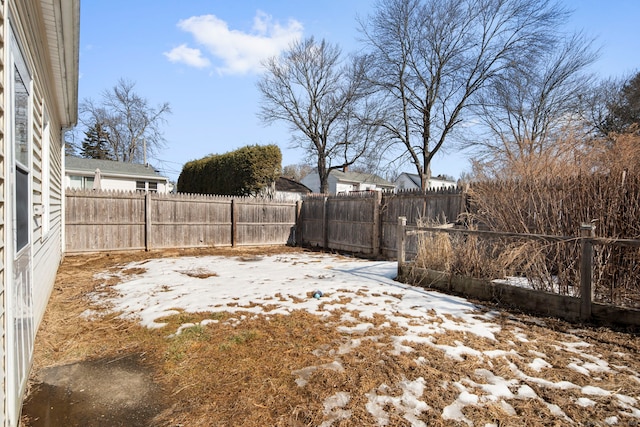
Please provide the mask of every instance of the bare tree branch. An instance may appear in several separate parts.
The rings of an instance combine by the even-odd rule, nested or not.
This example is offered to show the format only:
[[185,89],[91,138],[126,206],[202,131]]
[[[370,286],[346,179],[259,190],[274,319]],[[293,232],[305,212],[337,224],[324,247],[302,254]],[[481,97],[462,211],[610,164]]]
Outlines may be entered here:
[[264,64],[267,71],[257,85],[262,97],[259,115],[263,122],[269,124],[278,121],[288,122],[292,133],[292,144],[305,150],[315,159],[323,193],[328,190],[328,177],[331,170],[351,165],[364,154],[377,135],[375,109],[367,103],[367,90],[365,75],[365,63],[363,58],[353,58],[349,61],[343,59],[339,47],[322,40],[318,42],[313,37],[295,43],[279,57],[270,58]]
[[147,100],[141,97],[134,92],[135,83],[120,78],[116,86],[103,92],[101,102],[97,103],[90,99],[85,99],[80,105],[80,119],[82,124],[89,128],[99,123],[108,132],[108,142],[112,157],[118,161],[127,162],[143,162],[147,157],[153,155],[164,146],[165,141],[160,126],[166,123],[166,115],[172,113],[168,103],[161,104],[154,108],[150,106]]

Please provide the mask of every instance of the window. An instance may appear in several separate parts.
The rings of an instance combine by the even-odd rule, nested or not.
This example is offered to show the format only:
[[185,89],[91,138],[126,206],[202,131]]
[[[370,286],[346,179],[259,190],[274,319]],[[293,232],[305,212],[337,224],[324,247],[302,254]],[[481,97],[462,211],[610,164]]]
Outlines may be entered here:
[[69,177],[70,181],[69,188],[74,189],[93,189],[94,177],[78,176],[70,175]]
[[29,181],[30,177],[29,164],[29,151],[30,147],[29,140],[29,88],[27,83],[29,76],[23,63],[17,62],[14,67],[13,95],[14,109],[13,129],[14,133],[15,179],[15,204],[16,226],[15,231],[16,253],[29,244]]
[[147,192],[157,192],[157,182],[140,181],[136,181],[136,191]]

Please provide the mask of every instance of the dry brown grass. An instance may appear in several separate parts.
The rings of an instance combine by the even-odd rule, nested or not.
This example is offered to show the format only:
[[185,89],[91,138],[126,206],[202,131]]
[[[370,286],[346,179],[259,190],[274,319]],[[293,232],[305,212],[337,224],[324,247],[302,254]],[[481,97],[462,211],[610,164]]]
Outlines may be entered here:
[[[573,329],[573,325],[549,320],[544,327],[534,318],[502,314],[495,320],[502,328],[495,341],[462,332],[433,335],[432,345],[413,345],[414,353],[394,353],[392,337],[403,335],[403,329],[379,315],[367,320],[376,326],[359,335],[343,334],[336,329],[342,313],[336,310],[330,318],[321,318],[300,310],[287,315],[258,316],[248,313],[241,323],[227,322],[232,316],[238,318],[242,313],[183,313],[163,319],[169,326],[159,329],[145,329],[114,314],[84,318],[80,313],[93,306],[86,296],[99,284],[93,277],[94,273],[121,268],[127,262],[152,256],[199,255],[202,251],[177,251],[168,253],[138,253],[68,257],[61,266],[52,298],[37,338],[32,381],[38,382],[38,373],[43,367],[102,357],[135,353],[144,354],[164,392],[163,411],[155,418],[154,426],[317,426],[328,419],[322,403],[338,391],[350,393],[351,399],[345,408],[353,412],[348,419],[334,421],[335,426],[374,426],[376,422],[366,408],[368,392],[401,397],[402,391],[397,385],[401,380],[424,378],[426,386],[422,398],[431,408],[419,418],[429,426],[460,425],[441,418],[443,408],[455,401],[460,391],[455,384],[486,383],[481,370],[488,369],[487,360],[465,355],[460,361],[445,356],[440,346],[463,344],[477,349],[515,351],[521,355],[531,351],[545,352],[550,357],[551,377],[585,385],[591,380],[566,368],[571,356],[554,348],[559,342],[580,339],[593,344],[602,358],[640,373],[640,359],[623,356],[640,352],[640,338],[604,329]],[[463,413],[478,426],[487,423],[520,426],[560,425],[540,400],[514,398],[507,399],[518,415],[513,415],[496,403],[486,401],[482,407],[465,406]],[[553,390],[530,383],[535,392],[547,401],[561,406],[566,414],[581,424],[608,416],[601,409],[581,408],[569,401],[576,396],[574,390]],[[513,378],[513,366],[530,375],[536,374],[527,366],[531,359],[508,355],[490,360],[490,371],[505,378]],[[631,396],[640,396],[640,383],[622,382],[613,375],[603,375],[598,385]],[[242,251],[216,250],[207,253],[245,258],[265,254],[264,249]],[[389,426],[409,426],[409,422],[392,406],[388,404]],[[178,335],[169,335],[185,322],[195,324]],[[527,329],[528,342],[518,340],[518,332]],[[216,321],[203,326],[198,323],[205,319]],[[344,369],[330,368],[338,360]],[[296,383],[302,379],[308,380],[304,385]],[[351,351],[339,351],[347,346]]]

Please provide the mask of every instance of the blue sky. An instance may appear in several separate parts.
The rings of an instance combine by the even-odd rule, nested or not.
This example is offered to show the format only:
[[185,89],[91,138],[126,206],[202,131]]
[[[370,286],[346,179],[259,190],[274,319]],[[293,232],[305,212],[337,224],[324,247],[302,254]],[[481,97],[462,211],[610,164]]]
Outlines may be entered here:
[[[256,85],[259,75],[258,65],[261,59],[286,47],[292,38],[314,36],[340,45],[346,54],[359,48],[356,16],[367,17],[375,2],[366,0],[330,0],[311,2],[297,0],[257,1],[235,0],[114,0],[108,1],[86,0],[81,3],[80,71],[79,98],[99,100],[102,92],[113,87],[121,77],[135,83],[135,92],[147,99],[152,106],[168,101],[173,112],[163,130],[168,145],[151,162],[171,179],[177,179],[184,163],[214,153],[224,153],[249,144],[278,144],[283,152],[283,166],[303,162],[303,151],[289,148],[290,135],[286,122],[264,127],[256,115],[260,98]],[[563,0],[574,12],[566,30],[583,29],[601,48],[601,56],[593,70],[603,77],[621,77],[640,69],[640,31],[637,20],[640,15],[640,0]],[[432,165],[432,173],[458,176],[469,167],[465,156],[451,152],[437,157]],[[407,166],[405,171],[416,172]]]

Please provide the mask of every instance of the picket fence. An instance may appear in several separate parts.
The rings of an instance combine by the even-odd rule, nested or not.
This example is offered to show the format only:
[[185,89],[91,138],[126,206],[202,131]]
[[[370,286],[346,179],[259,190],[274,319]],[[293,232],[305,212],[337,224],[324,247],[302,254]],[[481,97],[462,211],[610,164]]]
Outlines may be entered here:
[[299,202],[237,197],[129,192],[113,192],[89,190],[67,190],[65,214],[65,245],[67,253],[229,246],[259,246],[293,244],[392,258],[396,256],[397,217],[406,216],[410,225],[417,225],[427,220],[453,221],[465,208],[465,195],[459,190],[423,193],[417,192],[387,193],[374,192],[352,193],[337,196],[311,195]]

